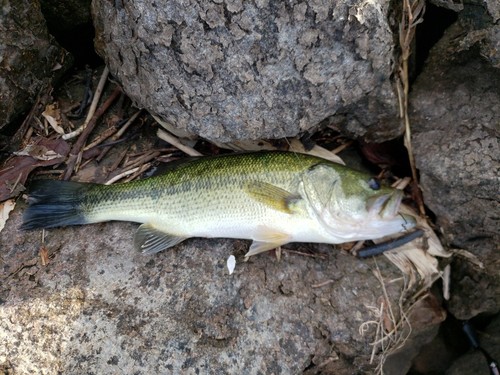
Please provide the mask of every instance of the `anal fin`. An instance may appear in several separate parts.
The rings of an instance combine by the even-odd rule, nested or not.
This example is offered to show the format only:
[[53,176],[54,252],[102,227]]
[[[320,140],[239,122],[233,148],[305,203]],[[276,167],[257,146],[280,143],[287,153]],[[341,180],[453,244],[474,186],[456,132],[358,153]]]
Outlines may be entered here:
[[166,249],[176,245],[186,239],[187,237],[178,236],[167,233],[156,228],[151,223],[141,224],[136,232],[134,238],[134,247],[143,254],[152,254]]
[[270,228],[263,226],[258,228],[258,232],[248,251],[245,255],[245,257],[251,256],[267,251],[277,248],[291,241],[291,236],[285,233],[279,232]]

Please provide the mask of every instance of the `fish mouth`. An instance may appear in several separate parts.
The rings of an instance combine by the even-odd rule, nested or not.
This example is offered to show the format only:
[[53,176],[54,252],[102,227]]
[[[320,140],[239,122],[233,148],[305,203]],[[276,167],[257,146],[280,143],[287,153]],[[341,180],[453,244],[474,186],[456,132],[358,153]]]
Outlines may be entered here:
[[400,213],[401,204],[404,194],[402,190],[396,190],[392,192],[380,195],[371,199],[367,203],[367,209],[371,217],[375,216],[381,220],[376,220],[372,223],[381,230],[382,227],[387,234],[389,234],[408,230],[416,226],[417,222],[414,216],[407,214]]
[[367,203],[367,209],[370,215],[377,215],[384,219],[389,219],[393,218],[397,215],[404,195],[403,191],[399,190],[396,190],[390,193],[381,195],[376,197],[369,199]]

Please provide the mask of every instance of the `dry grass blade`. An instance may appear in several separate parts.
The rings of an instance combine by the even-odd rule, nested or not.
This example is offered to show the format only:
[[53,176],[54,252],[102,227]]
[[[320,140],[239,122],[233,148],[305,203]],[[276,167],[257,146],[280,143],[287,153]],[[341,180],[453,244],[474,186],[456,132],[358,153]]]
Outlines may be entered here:
[[[399,29],[399,41],[401,49],[401,56],[399,70],[399,81],[397,85],[399,102],[405,128],[404,143],[407,150],[411,168],[413,181],[416,183],[418,178],[414,156],[411,141],[411,129],[408,111],[409,95],[409,87],[410,89],[408,61],[411,53],[411,43],[414,38],[416,25],[423,21],[423,16],[425,12],[425,0],[404,0],[403,3],[402,17]],[[425,216],[425,209],[419,188],[419,195],[417,203],[419,208],[419,212],[421,216]]]
[[239,152],[249,152],[269,150],[276,150],[275,146],[269,142],[262,140],[239,140],[231,142],[224,143],[218,142],[213,142],[216,146],[220,148],[227,149]]
[[[261,140],[242,140],[226,143],[220,143],[214,142],[214,144],[221,148],[228,149],[240,152],[270,151],[278,149],[274,145],[269,142]],[[339,164],[345,165],[344,161],[334,152],[328,150],[320,146],[316,145],[310,150],[306,150],[300,139],[293,138],[288,143],[289,147],[289,151],[321,157]],[[343,146],[344,149],[347,146]]]
[[[375,319],[362,323],[359,328],[359,331],[362,336],[366,335],[370,326],[375,326],[374,340],[370,345],[372,346],[371,363],[375,360],[376,355],[379,354],[379,363],[377,364],[376,373],[383,374],[383,366],[388,356],[403,346],[411,334],[412,330],[408,317],[409,309],[405,309],[403,305],[404,298],[408,290],[408,286],[405,282],[400,292],[400,297],[395,308],[391,303],[386,287],[386,283],[381,273],[377,263],[375,261],[376,269],[372,271],[374,275],[381,284],[383,296],[381,297],[382,301],[379,308],[366,306],[374,314]],[[393,310],[397,307],[397,311]]]
[[290,151],[295,152],[308,154],[326,159],[339,164],[345,165],[344,161],[340,157],[334,153],[320,146],[316,145],[310,150],[305,150],[304,146],[300,140],[294,138],[290,142]]
[[[384,253],[387,258],[400,269],[403,274],[409,279],[409,287],[411,288],[418,283],[426,288],[430,286],[441,273],[436,257],[449,257],[453,254],[445,250],[439,239],[425,219],[416,215],[416,213],[408,206],[402,205],[400,211],[401,213],[414,216],[417,220],[417,227],[424,231],[424,237],[416,239],[398,248],[397,250]],[[378,240],[374,240],[375,244],[386,241],[390,238],[387,237]]]

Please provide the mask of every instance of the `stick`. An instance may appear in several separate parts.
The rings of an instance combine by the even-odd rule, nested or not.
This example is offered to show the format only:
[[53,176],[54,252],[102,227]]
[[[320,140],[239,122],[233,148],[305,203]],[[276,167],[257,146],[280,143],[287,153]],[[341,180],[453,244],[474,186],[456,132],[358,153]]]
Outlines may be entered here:
[[182,151],[191,156],[203,156],[202,154],[193,148],[183,144],[175,137],[169,133],[161,129],[158,129],[157,134],[157,136]]
[[117,181],[138,171],[141,167],[137,167],[130,170],[128,170],[112,178],[105,183],[105,185],[110,185]]
[[97,124],[97,120],[101,117],[121,93],[121,89],[117,86],[111,95],[95,113],[91,120],[82,132],[76,142],[73,146],[68,157],[67,164],[67,168],[65,173],[62,180],[69,180],[75,168],[76,163],[79,155],[88,136]]
[[88,126],[96,111],[97,106],[103,91],[104,86],[107,80],[109,74],[109,70],[106,65],[102,74],[92,102],[88,113],[83,125],[78,128],[72,132],[66,134],[61,137],[66,140],[73,138],[81,134],[86,128]]
[[109,145],[105,145],[96,159],[99,163],[111,148],[115,141],[117,141],[137,118],[143,110],[139,110],[133,115],[132,115],[126,123],[111,137]]

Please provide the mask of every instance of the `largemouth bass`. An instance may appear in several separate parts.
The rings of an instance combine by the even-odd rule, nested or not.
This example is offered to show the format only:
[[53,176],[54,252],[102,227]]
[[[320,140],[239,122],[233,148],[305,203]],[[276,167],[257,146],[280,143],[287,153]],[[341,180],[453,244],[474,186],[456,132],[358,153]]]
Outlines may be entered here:
[[246,256],[254,255],[291,242],[306,242],[335,244],[366,239],[374,239],[412,228],[415,224],[415,218],[398,212],[403,195],[402,191],[382,186],[368,175],[314,156],[287,152],[259,152],[261,153],[235,154],[200,158],[179,163],[162,175],[122,184],[109,185],[48,180],[34,181],[29,197],[30,205],[24,213],[23,229],[46,228],[116,220],[142,223],[135,234],[134,246],[143,253],[154,253],[171,247],[190,237],[217,237],[254,240]]

